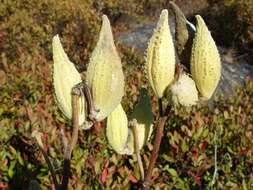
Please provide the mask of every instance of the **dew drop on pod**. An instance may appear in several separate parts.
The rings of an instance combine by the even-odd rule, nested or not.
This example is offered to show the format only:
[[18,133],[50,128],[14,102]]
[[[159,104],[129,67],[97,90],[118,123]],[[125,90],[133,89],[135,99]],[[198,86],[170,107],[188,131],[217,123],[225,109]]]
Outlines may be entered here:
[[108,20],[107,16],[103,15],[102,20],[103,20],[98,42],[95,48],[92,53],[88,67],[87,72],[87,84],[91,91],[93,99],[94,106],[98,113],[93,116],[96,121],[100,121],[104,119],[120,104],[122,97],[124,93],[124,79],[121,62],[120,58],[116,50],[111,29],[109,20]]
[[191,57],[190,69],[192,76],[201,95],[206,100],[210,99],[214,92],[219,82],[221,74],[221,65],[219,53],[215,43],[204,21],[198,14],[196,17],[197,22],[196,27],[196,33],[193,42]]
[[162,98],[166,88],[170,85],[174,78],[175,68],[175,52],[173,42],[168,23],[168,10],[164,9],[161,13],[159,20],[151,38],[149,42],[148,47],[146,51],[146,66],[148,78],[150,84],[153,90],[158,98]]

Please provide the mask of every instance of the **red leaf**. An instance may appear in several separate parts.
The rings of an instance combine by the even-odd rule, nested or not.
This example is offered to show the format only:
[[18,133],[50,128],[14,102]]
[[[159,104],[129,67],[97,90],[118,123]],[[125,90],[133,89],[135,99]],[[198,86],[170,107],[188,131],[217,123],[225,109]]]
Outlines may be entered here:
[[8,187],[8,185],[3,183],[0,183],[0,189],[7,189]]
[[138,181],[135,176],[131,175],[129,177],[129,181],[135,184],[135,183],[139,182]]
[[253,181],[253,172],[251,172],[250,177],[251,181]]
[[101,182],[104,183],[105,183],[106,179],[108,175],[108,169],[106,168],[104,168],[101,175]]
[[201,145],[201,149],[204,153],[205,152],[207,144],[207,142],[205,140]]
[[195,175],[194,178],[195,182],[200,186],[201,185],[200,176]]
[[194,147],[192,151],[193,157],[194,155],[194,160],[196,160],[197,162],[199,154],[198,149]]

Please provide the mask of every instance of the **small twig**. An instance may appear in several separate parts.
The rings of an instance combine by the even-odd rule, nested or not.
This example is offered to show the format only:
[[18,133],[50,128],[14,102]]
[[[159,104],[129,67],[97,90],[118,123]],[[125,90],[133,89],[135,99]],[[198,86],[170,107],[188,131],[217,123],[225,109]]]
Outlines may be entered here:
[[68,141],[65,135],[64,129],[62,129],[64,128],[60,129],[60,133],[62,141],[62,142],[64,149],[62,150],[66,150],[67,149]]
[[217,141],[216,143],[217,139],[216,132],[215,130],[214,137],[214,158],[215,164],[214,165],[215,167],[212,180],[211,182],[211,186],[213,186],[215,183],[217,176],[218,169],[217,164]]
[[70,174],[70,163],[72,151],[76,144],[78,139],[79,122],[78,113],[79,108],[78,103],[78,99],[81,94],[80,89],[74,87],[72,90],[72,121],[73,131],[70,143],[68,145],[65,151],[64,158],[63,177],[62,181],[62,185],[61,190],[67,190]]
[[144,169],[142,159],[140,154],[139,145],[139,141],[138,137],[136,124],[136,120],[135,120],[130,123],[130,127],[132,127],[134,138],[134,142],[136,157],[137,155],[137,160],[140,172],[142,181],[144,180]]
[[56,189],[58,186],[59,185],[57,180],[55,171],[51,162],[47,154],[43,148],[44,147],[41,147],[37,139],[35,137],[34,140],[42,153],[45,160],[47,164],[52,177],[52,178],[53,183]]

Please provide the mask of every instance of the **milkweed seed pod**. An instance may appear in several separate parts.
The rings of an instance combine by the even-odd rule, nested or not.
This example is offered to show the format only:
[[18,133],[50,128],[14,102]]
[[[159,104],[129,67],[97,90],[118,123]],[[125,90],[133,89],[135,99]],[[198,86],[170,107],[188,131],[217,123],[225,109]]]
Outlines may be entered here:
[[[140,95],[138,101],[138,102],[134,107],[133,112],[130,116],[131,120],[135,120],[137,122],[134,122],[136,129],[138,141],[139,150],[141,150],[145,143],[147,142],[151,135],[153,130],[153,118],[152,109],[149,96],[146,89],[142,88],[140,91]],[[129,134],[126,146],[127,153],[126,154],[130,155],[134,153],[135,149],[134,143],[134,139],[133,130],[129,128]]]
[[98,114],[94,117],[95,120],[100,121],[106,118],[119,104],[121,100],[124,93],[124,79],[121,62],[120,58],[117,52],[114,44],[113,37],[109,21],[107,16],[103,15],[103,21],[98,42],[91,56],[87,71],[87,83],[91,90],[95,109],[99,110]]
[[178,79],[171,87],[172,97],[172,101],[175,106],[181,105],[184,106],[191,106],[196,104],[198,100],[198,92],[195,83],[187,74],[183,73],[182,75],[181,73]]
[[193,43],[191,57],[191,63],[190,67],[192,76],[201,95],[205,99],[210,99],[214,92],[219,82],[221,74],[221,66],[220,57],[217,48],[213,39],[204,21],[198,14],[196,17],[197,23],[196,32]]
[[133,112],[130,117],[132,121],[134,118],[136,121],[136,128],[138,136],[139,148],[140,149],[141,149],[150,136],[152,132],[153,126],[153,118],[152,109],[149,96],[148,97],[148,93],[146,89],[142,88],[140,91],[139,99],[133,110]]
[[192,32],[192,30],[190,30],[189,25],[185,16],[178,6],[172,1],[170,1],[171,9],[174,15],[175,19],[175,45],[180,62],[189,68],[189,66],[191,51],[193,37],[195,32]]
[[[153,129],[153,125],[151,125],[148,127],[142,124],[137,124],[137,128],[136,128],[138,140],[139,146],[139,150],[143,149],[142,148],[149,139],[152,133]],[[125,154],[132,155],[135,151],[133,130],[131,129],[129,129],[129,134],[126,146],[125,153]]]
[[[53,69],[53,82],[55,93],[56,99],[59,107],[63,113],[68,119],[72,119],[72,113],[71,96],[72,88],[79,83],[82,82],[81,77],[79,73],[76,69],[74,65],[69,59],[64,50],[62,46],[58,35],[57,35],[53,37],[53,44],[52,42],[53,50],[53,62],[54,60]],[[86,108],[85,107],[86,103],[83,95],[79,99],[79,125],[83,124],[85,120],[85,112]],[[88,128],[91,126],[87,127]]]
[[146,52],[146,61],[147,73],[149,82],[157,97],[160,98],[162,97],[166,88],[170,85],[174,78],[175,68],[175,54],[172,37],[169,29],[168,20],[168,12],[165,8],[161,13],[159,20],[148,45]]
[[115,151],[119,154],[126,154],[126,145],[128,137],[128,122],[126,114],[123,109],[120,103],[115,110],[107,117],[107,121],[106,132],[107,139],[109,143]]

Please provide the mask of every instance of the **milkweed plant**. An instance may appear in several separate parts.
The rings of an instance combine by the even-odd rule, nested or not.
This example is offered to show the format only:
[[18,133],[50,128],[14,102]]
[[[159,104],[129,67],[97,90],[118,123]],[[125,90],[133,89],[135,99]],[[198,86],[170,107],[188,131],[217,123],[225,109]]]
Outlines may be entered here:
[[[177,6],[171,2],[171,10],[174,15],[176,27],[175,36],[175,40],[173,40],[168,21],[168,9],[162,10],[159,19],[148,44],[145,55],[145,73],[154,94],[158,101],[159,115],[157,120],[154,120],[148,91],[144,88],[140,89],[139,98],[138,102],[133,109],[131,115],[127,115],[122,105],[122,98],[124,95],[124,81],[127,76],[124,76],[120,59],[114,43],[113,36],[109,20],[106,15],[102,15],[102,26],[97,44],[90,56],[88,66],[84,80],[81,79],[81,75],[77,70],[64,51],[58,35],[54,36],[52,44],[53,48],[53,83],[56,101],[58,106],[62,112],[72,123],[73,128],[71,140],[67,144],[64,155],[64,159],[63,176],[61,182],[54,181],[54,185],[59,189],[67,190],[70,173],[70,169],[71,153],[77,143],[78,133],[80,129],[88,130],[96,123],[106,120],[106,135],[109,146],[117,153],[131,155],[136,154],[141,176],[141,189],[149,189],[151,185],[151,177],[158,155],[164,127],[167,119],[170,115],[170,111],[173,106],[191,106],[195,105],[199,102],[208,100],[212,97],[219,82],[221,74],[221,66],[220,57],[214,41],[203,19],[200,15],[196,15],[196,26],[189,22]],[[140,151],[147,141],[151,139],[152,131],[154,138],[152,153],[147,166],[143,166]],[[168,102],[166,105],[164,101]],[[50,172],[54,175],[53,171]]]

